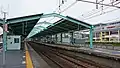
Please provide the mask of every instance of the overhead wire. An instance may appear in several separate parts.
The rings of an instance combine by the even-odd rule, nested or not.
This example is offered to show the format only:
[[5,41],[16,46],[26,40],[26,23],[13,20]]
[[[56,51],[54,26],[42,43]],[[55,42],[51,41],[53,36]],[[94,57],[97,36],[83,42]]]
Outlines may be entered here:
[[[84,19],[85,20],[87,20],[95,17],[98,16],[111,12],[116,10],[118,9],[113,9],[115,10],[112,10],[105,12],[101,14],[98,14],[94,16]],[[59,12],[60,13],[64,12],[70,8],[78,2],[76,1],[80,1],[78,0],[77,0],[74,2],[66,8]],[[59,7],[55,9],[57,10],[53,11],[54,12],[55,12],[63,5],[59,3]],[[100,1],[96,4],[104,5],[104,4],[99,3],[105,1],[103,0],[101,1]],[[92,15],[100,12],[101,10],[97,11],[96,13],[92,13],[92,14],[88,16],[91,16]],[[104,10],[108,9],[110,7],[107,7],[102,10]],[[120,2],[117,3],[113,5],[115,5],[119,4]],[[108,3],[107,6],[112,6],[110,5]],[[115,0],[113,3],[116,2]],[[55,19],[53,18],[54,19],[49,19],[51,20]],[[59,1],[60,1],[61,0],[59,0]],[[83,1],[84,0],[82,0],[82,1]],[[86,1],[85,0],[85,2],[86,2]],[[111,3],[110,2],[110,4],[111,4]],[[113,6],[114,7],[116,6]],[[118,7],[118,6],[117,5],[117,7]],[[105,5],[105,6],[106,6],[106,5]]]
[[[87,20],[107,13],[115,11],[115,10],[118,10],[118,9],[114,9],[109,11],[110,11],[104,12],[102,14],[97,14],[97,15],[87,18],[83,20]],[[68,7],[64,9],[60,13],[61,13],[67,10],[77,3],[77,0],[70,5]],[[119,4],[120,2],[117,1],[112,2],[112,4],[116,5]],[[102,10],[105,10],[111,7],[107,7],[103,9],[103,6],[99,8],[102,8]],[[91,15],[96,14],[96,13],[99,13],[101,10],[97,11],[96,13],[93,13]],[[99,1],[99,3],[102,2],[105,0]],[[111,4],[110,2],[108,5]],[[118,3],[115,3],[115,2],[118,2]],[[115,3],[115,4],[114,3]],[[90,16],[90,15],[89,16]]]
[[53,13],[57,11],[63,4],[61,2],[60,4],[60,0],[59,1],[59,5],[58,6],[53,12]]
[[[53,13],[57,12],[58,9],[58,12],[60,14],[61,12],[60,11],[61,9],[60,8],[63,5],[63,3],[60,3],[61,2],[61,0],[59,0],[59,4],[57,8],[53,12]],[[53,20],[55,17],[52,18],[50,19],[48,21],[50,21]],[[64,1],[62,0],[62,1]]]
[[73,6],[78,2],[76,1],[74,2],[66,8],[61,11],[60,13],[61,13],[67,10]]
[[108,11],[104,12],[101,14],[96,15],[88,18],[82,20],[87,20],[95,17],[100,16],[107,13],[112,12],[116,10],[117,10],[119,9],[115,9]]
[[[58,8],[57,7],[55,11],[52,12],[56,12],[57,10],[58,9],[59,9],[59,14],[60,14],[65,11],[67,10],[77,3],[77,1],[74,2],[66,8],[61,11],[60,12],[61,9],[59,8],[63,5],[61,3],[60,5],[60,0],[59,1],[59,7]],[[53,17],[53,18],[48,21],[50,21],[54,19],[56,17]]]
[[[95,15],[94,13],[94,16],[90,17],[90,16],[87,18],[86,18],[82,20],[87,20],[95,17],[100,16],[107,13],[112,12],[116,10],[120,10],[118,9],[114,9],[109,11],[108,11],[101,13],[103,14],[99,14]],[[116,5],[120,3],[119,1],[117,4],[116,2]],[[107,8],[106,7],[106,9],[107,9]],[[99,12],[100,12],[100,11],[99,10]]]
[[[87,15],[87,17],[92,16],[90,15],[95,15],[97,13],[101,12],[101,10],[96,10],[96,11]],[[114,2],[118,2],[116,1],[113,2],[116,4],[113,5],[116,5],[120,3],[120,2],[117,3]],[[107,9],[111,7],[107,7],[102,10],[105,10]],[[84,16],[85,12],[84,14],[81,15]],[[102,8],[101,6],[100,9]],[[111,4],[110,2],[109,4]],[[94,8],[93,10],[95,10]],[[89,13],[88,11],[87,13]]]
[[[72,7],[74,5],[77,3],[78,0],[77,0],[70,5],[59,13],[61,13]],[[99,14],[99,15],[102,15],[109,12],[112,12],[114,10],[108,11],[108,12],[105,12],[103,14]],[[105,0],[99,1],[98,3],[103,2]],[[117,3],[113,5],[116,5],[119,4],[120,2]],[[103,10],[105,10],[110,7],[105,8]],[[101,10],[97,12],[97,13],[101,11]],[[114,1],[113,3],[117,1]],[[96,13],[91,14],[92,15]],[[97,15],[93,16],[94,17]],[[89,18],[90,19],[91,17]],[[108,4],[109,5],[109,4]],[[116,9],[115,9],[116,10]],[[90,16],[90,15],[89,15]]]
[[79,1],[89,3],[94,4],[105,5],[103,6],[115,7],[119,9],[120,9],[120,6],[111,5],[107,4],[98,3],[90,1],[84,0],[76,0]]

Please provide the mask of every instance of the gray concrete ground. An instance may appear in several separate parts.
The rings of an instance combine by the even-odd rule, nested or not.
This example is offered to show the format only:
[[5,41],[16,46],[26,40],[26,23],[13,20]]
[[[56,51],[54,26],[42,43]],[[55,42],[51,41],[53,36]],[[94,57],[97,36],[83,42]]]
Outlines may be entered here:
[[[25,55],[23,51],[7,51],[6,54],[6,56],[4,68],[26,68],[25,62],[25,58],[22,56],[26,56]],[[3,59],[2,54],[2,52],[0,52],[0,68],[3,68],[3,64],[2,59],[3,61],[2,57]]]

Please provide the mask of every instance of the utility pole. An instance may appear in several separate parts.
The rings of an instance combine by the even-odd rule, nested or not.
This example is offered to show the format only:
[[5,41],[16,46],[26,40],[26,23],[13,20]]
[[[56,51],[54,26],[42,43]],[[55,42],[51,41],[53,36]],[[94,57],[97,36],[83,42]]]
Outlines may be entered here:
[[6,20],[6,16],[7,12],[2,12],[4,17],[3,18],[3,68],[5,67],[6,56],[6,52],[7,40],[7,27]]

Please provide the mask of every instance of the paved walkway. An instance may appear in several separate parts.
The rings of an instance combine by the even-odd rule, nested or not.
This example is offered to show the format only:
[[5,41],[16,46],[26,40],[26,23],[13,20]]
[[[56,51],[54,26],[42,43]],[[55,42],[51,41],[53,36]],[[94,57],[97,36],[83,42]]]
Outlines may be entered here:
[[[5,64],[4,68],[26,68],[25,61],[24,55],[25,57],[25,55],[23,51],[6,51],[6,57]],[[3,66],[2,61],[2,52],[0,52],[0,68],[4,67]]]

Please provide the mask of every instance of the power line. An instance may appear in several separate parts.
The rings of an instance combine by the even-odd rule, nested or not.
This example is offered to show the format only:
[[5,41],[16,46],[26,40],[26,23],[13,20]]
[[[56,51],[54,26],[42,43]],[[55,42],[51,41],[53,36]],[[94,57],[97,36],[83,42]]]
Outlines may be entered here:
[[100,16],[107,13],[112,12],[116,10],[117,10],[119,9],[115,9],[108,11],[101,14],[96,15],[85,19],[83,20],[87,20],[95,17]]
[[[56,12],[57,10],[62,10],[60,8],[63,5],[63,3],[61,3],[61,0],[59,0],[59,4],[58,7],[53,11],[53,13]],[[67,0],[62,0],[62,1],[67,2]],[[65,3],[64,3],[65,4]],[[59,11],[58,11],[59,12]]]
[[[60,11],[61,14],[62,12],[66,11],[68,9],[78,2],[77,1],[88,2],[88,3],[99,4],[99,5],[109,6],[109,7],[102,9],[105,10],[110,7],[116,7],[116,8],[120,8],[119,6],[114,6],[120,3],[119,1],[119,2],[113,5],[110,5],[111,3],[110,4],[103,4],[101,2],[103,2],[105,0],[99,1],[98,3],[95,3],[95,2],[90,2],[90,1],[77,0],[69,6],[63,10],[64,10]],[[117,9],[111,10],[103,13],[103,14],[100,14],[88,18],[87,19],[90,19],[94,17],[99,16],[109,12],[108,13],[117,10]],[[117,0],[113,2],[112,3],[116,2]],[[97,13],[101,11],[97,11]],[[95,13],[92,13],[95,14]],[[62,5],[62,4],[61,4]],[[85,19],[86,20],[86,19]]]
[[89,3],[94,4],[105,5],[103,6],[115,7],[119,9],[120,9],[120,6],[111,5],[107,4],[98,3],[90,1],[82,0],[76,0],[79,1]]
[[[95,14],[100,12],[101,10],[91,13],[88,15],[86,16],[88,17]],[[117,1],[114,1],[115,4],[113,5],[116,5],[120,3],[120,2],[116,3],[115,2]],[[109,8],[111,7],[107,7],[103,9],[104,10],[108,9]],[[84,16],[83,13],[82,16]],[[111,3],[110,2],[110,4],[111,4]],[[95,10],[95,9],[94,8],[94,10]],[[88,12],[87,11],[87,13],[88,13]]]
[[60,13],[61,13],[67,10],[77,3],[77,1],[74,2],[66,8],[61,11]]
[[[108,11],[101,14],[94,15],[95,14],[99,12],[101,11],[99,11],[93,14],[91,14],[95,16],[90,17],[91,15],[88,15],[90,16],[85,19],[84,20],[90,19],[104,14],[117,10],[119,9],[114,9],[109,11]],[[104,10],[108,9],[110,7],[106,7]],[[120,3],[120,2],[117,3],[113,5],[116,5]]]

